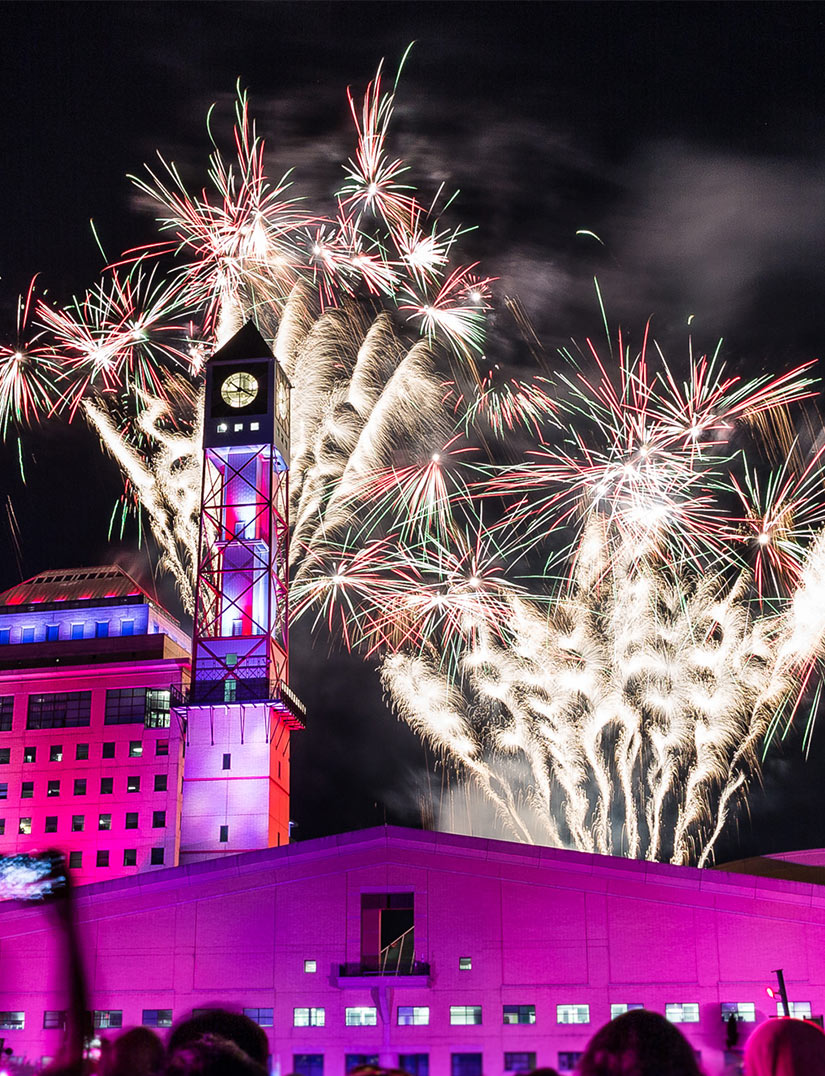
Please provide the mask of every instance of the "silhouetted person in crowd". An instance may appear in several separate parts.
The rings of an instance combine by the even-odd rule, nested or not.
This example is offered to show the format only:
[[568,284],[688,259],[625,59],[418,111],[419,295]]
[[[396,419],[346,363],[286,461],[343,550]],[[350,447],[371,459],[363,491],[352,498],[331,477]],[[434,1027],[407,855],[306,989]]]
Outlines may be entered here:
[[581,1076],[702,1076],[693,1049],[682,1034],[662,1014],[641,1009],[630,1011],[609,1022],[594,1035],[580,1061],[578,1072]]
[[169,1054],[163,1076],[267,1076],[266,1066],[253,1060],[234,1042],[216,1035],[207,1033],[196,1040],[183,1043]]
[[770,1019],[755,1029],[748,1038],[745,1048],[744,1059],[746,1076],[825,1076],[825,1034],[817,1025],[798,1019],[779,1018]]
[[222,1009],[211,1009],[185,1020],[172,1029],[167,1042],[167,1052],[169,1056],[181,1047],[206,1035],[213,1035],[234,1043],[255,1062],[265,1067],[267,1063],[269,1048],[266,1034],[258,1024],[250,1018],[242,1014]]
[[162,1041],[154,1031],[145,1027],[136,1027],[121,1034],[114,1041],[102,1044],[101,1055],[98,1071],[102,1076],[155,1076],[164,1069],[165,1051]]
[[548,1067],[539,1067],[529,1072],[526,1076],[560,1076],[556,1069]]

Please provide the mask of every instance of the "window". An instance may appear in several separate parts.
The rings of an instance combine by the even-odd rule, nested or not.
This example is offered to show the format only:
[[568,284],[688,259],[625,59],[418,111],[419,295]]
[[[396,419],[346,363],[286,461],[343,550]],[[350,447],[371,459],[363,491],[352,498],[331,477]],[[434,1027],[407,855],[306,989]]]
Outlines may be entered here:
[[86,779],[75,779],[73,789],[74,795],[79,796],[86,794],[87,787],[87,783]]
[[325,1026],[325,1008],[322,1007],[318,1008],[293,1008],[293,1026],[298,1027],[314,1026],[321,1027]]
[[[797,1002],[789,1001],[790,1012],[790,1016],[799,1019],[811,1019],[811,1002]],[[784,1015],[782,1002],[778,999],[777,1004],[777,1016]]]
[[399,1054],[399,1067],[410,1076],[429,1076],[429,1054],[423,1053],[417,1054]]
[[[735,1003],[728,1002],[726,1003],[721,1003],[721,1017],[723,1021],[727,1021],[732,1015],[740,1022],[756,1022],[755,1003],[745,1003],[741,1002]],[[778,1011],[777,1015],[781,1015]]]
[[558,1066],[559,1072],[573,1072],[578,1066],[580,1060],[583,1055],[583,1051],[566,1051],[558,1053]]
[[76,746],[76,760],[88,760],[89,756],[89,743],[78,743]]
[[132,636],[134,633],[135,622],[133,619],[121,620],[121,628],[120,632],[122,636]]
[[25,1018],[24,1012],[16,1011],[0,1011],[0,1030],[24,1030]]
[[146,694],[145,719],[144,723],[146,728],[170,728],[170,689],[163,689],[147,688]]
[[255,1021],[261,1027],[273,1027],[273,1008],[243,1008],[244,1015]]
[[641,1009],[644,1007],[642,1003],[617,1003],[615,1004],[611,1004],[611,1020],[629,1011]]
[[0,731],[12,731],[13,710],[14,696],[0,696]]
[[233,678],[227,678],[224,682],[224,696],[223,701],[228,703],[235,702],[236,696],[237,681]]
[[531,1072],[536,1066],[536,1053],[523,1051],[521,1052],[505,1052],[504,1057],[504,1067],[505,1073],[510,1073]]
[[98,850],[96,854],[96,867],[109,867],[109,850]]
[[65,1028],[66,1022],[66,1011],[62,1010],[45,1010],[43,1018],[43,1029],[61,1029]]
[[23,763],[32,763],[36,762],[36,747],[32,746],[30,747],[24,747],[23,758]]
[[60,779],[55,779],[47,781],[47,797],[55,797],[60,795]]
[[589,1005],[557,1005],[557,1023],[562,1024],[588,1024],[590,1021],[590,1016]]
[[71,831],[76,832],[80,832],[84,831],[85,821],[85,815],[72,815]]
[[482,1059],[482,1053],[453,1053],[451,1056],[451,1076],[483,1076]]
[[429,1007],[412,1006],[398,1006],[397,1013],[397,1019],[398,1025],[428,1025],[430,1013]]
[[93,1025],[95,1029],[118,1028],[122,1027],[122,1011],[114,1011],[116,1010],[105,1011],[95,1010],[93,1013]]
[[535,1005],[503,1005],[503,1024],[535,1024]]
[[152,828],[165,828],[166,824],[166,812],[162,810],[160,811],[154,811],[152,815]]
[[146,688],[131,688],[107,690],[105,703],[104,720],[104,725],[117,725],[135,723],[142,724],[145,718],[146,700]]
[[35,630],[33,626],[24,626],[21,631],[21,643],[30,643],[35,641]]
[[124,849],[123,856],[123,865],[132,867],[137,865],[137,849]]
[[0,818],[0,836],[5,835],[5,820],[4,818]]
[[352,1070],[363,1068],[371,1069],[373,1066],[377,1067],[379,1058],[377,1054],[355,1054],[347,1053],[345,1056],[345,1072],[349,1074]]
[[4,800],[8,798],[8,782],[0,782],[0,799]]
[[34,798],[34,781],[22,782],[21,794],[21,798]]
[[294,1054],[292,1066],[295,1076],[324,1076],[324,1059],[323,1054]]
[[10,764],[11,748],[0,748],[0,764]]
[[377,1023],[377,1010],[375,1007],[363,1006],[345,1007],[345,1022],[346,1026],[375,1026]]
[[91,704],[91,691],[79,691],[46,694],[30,695],[28,700],[27,729],[51,729],[88,726],[90,722]]
[[69,867],[71,868],[78,869],[82,867],[82,851],[74,851],[69,853]]
[[227,843],[229,839],[229,825],[221,825],[219,832],[219,843]]
[[126,789],[127,793],[136,793],[140,791],[140,777],[136,775],[127,777],[127,787]]
[[151,1028],[167,1028],[172,1026],[172,1009],[165,1009],[163,1010],[142,1010],[142,1025]]
[[169,741],[165,739],[161,740],[159,738],[156,742],[155,752],[156,756],[168,756],[169,752]]
[[45,634],[46,641],[57,641],[59,638],[59,625],[46,625],[46,636]]
[[463,971],[467,971],[472,969],[472,959],[468,957],[459,957],[459,970]]
[[84,635],[84,625],[81,623],[71,623],[70,634],[72,640],[83,639]]
[[155,847],[151,849],[150,858],[150,865],[164,865],[164,847]]
[[665,1007],[665,1015],[667,1019],[674,1023],[694,1023],[699,1022],[699,1007],[698,1003],[668,1003]]
[[61,762],[63,759],[63,750],[62,745],[50,745],[50,762]]
[[113,794],[113,777],[105,777],[101,778],[100,787],[100,794],[108,795],[109,794]]
[[127,812],[125,816],[125,829],[138,829],[138,812]]
[[115,742],[104,742],[102,745],[102,759],[113,759],[115,756]]
[[462,1006],[450,1006],[450,1021],[451,1025],[480,1025],[482,1022],[482,1008],[480,1005],[476,1006]]
[[304,973],[316,973],[317,969],[317,964],[316,960],[312,959],[304,959]]
[[2,628],[0,631],[0,645],[8,645],[10,642],[10,628]]
[[415,961],[414,921],[414,892],[367,892],[361,894],[361,964],[363,971],[388,973],[411,972]]
[[46,816],[44,830],[45,833],[56,833],[57,831],[58,816]]
[[135,758],[138,757],[142,757],[143,753],[143,744],[139,741],[130,741],[129,748],[129,757]]
[[231,770],[231,754],[223,754],[222,759],[222,770]]
[[154,774],[154,791],[167,791],[167,774]]
[[97,621],[95,624],[95,637],[100,638],[106,638],[109,634],[109,621]]

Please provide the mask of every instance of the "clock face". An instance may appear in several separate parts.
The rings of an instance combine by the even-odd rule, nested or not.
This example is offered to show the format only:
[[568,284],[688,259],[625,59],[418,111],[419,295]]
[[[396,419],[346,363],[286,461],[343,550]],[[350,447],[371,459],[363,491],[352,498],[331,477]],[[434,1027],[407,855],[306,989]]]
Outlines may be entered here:
[[228,376],[221,385],[221,396],[225,403],[234,408],[242,408],[252,403],[258,395],[258,381],[251,373],[244,371],[237,371]]

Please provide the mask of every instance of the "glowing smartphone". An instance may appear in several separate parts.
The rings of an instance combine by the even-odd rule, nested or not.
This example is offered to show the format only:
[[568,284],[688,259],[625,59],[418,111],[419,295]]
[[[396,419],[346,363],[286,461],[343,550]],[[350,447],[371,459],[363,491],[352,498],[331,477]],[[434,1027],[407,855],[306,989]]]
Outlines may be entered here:
[[65,890],[67,880],[65,862],[62,853],[53,850],[38,854],[20,854],[0,857],[0,900],[14,900],[32,902],[40,902],[56,896]]

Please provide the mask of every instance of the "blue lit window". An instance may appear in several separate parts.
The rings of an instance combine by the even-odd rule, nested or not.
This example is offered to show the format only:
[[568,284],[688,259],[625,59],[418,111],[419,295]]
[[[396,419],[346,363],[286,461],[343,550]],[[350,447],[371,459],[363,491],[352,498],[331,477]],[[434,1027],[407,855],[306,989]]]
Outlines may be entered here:
[[121,636],[132,636],[134,633],[135,621],[131,619],[121,621]]
[[55,624],[46,626],[46,641],[57,641],[59,638],[59,626]]
[[297,1076],[324,1076],[324,1054],[294,1054],[292,1068]]
[[98,621],[95,625],[95,637],[100,638],[106,638],[109,634],[109,621]]
[[260,1008],[248,1007],[243,1009],[244,1015],[255,1021],[261,1027],[273,1027],[273,1008]]
[[0,645],[5,645],[10,643],[10,628],[0,628]]
[[71,626],[71,640],[84,639],[84,625],[81,623],[73,623]]
[[158,1028],[167,1028],[172,1026],[172,1009],[166,1010],[142,1010],[142,1025],[145,1027]]
[[482,1053],[453,1053],[451,1056],[451,1076],[483,1076],[482,1057]]
[[22,628],[21,635],[21,643],[29,643],[34,642],[35,636],[35,630],[34,626],[26,626]]
[[399,1064],[402,1069],[411,1076],[429,1076],[429,1054],[423,1053],[416,1054],[399,1054]]

